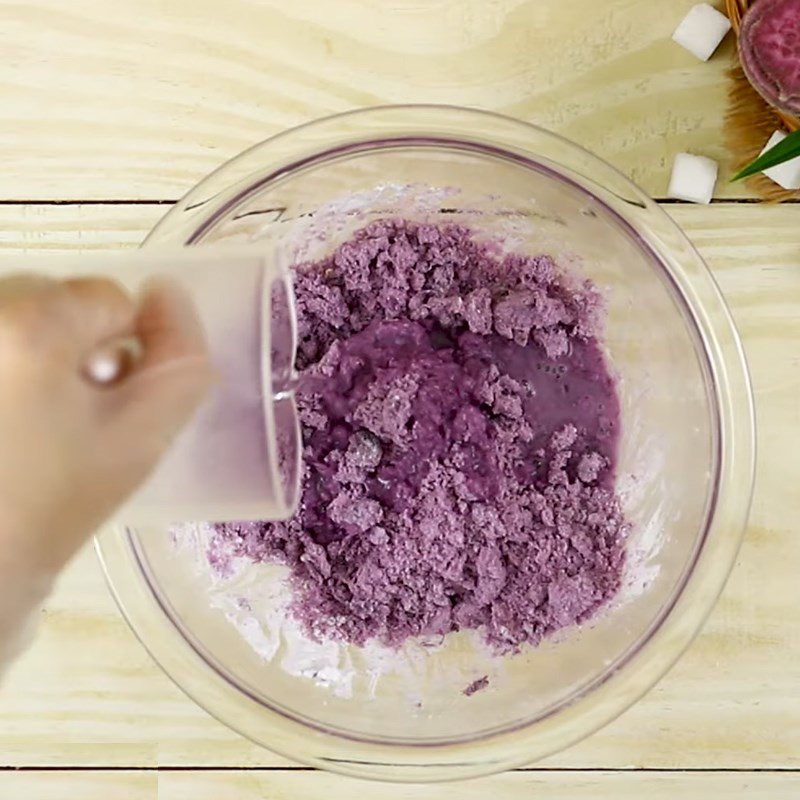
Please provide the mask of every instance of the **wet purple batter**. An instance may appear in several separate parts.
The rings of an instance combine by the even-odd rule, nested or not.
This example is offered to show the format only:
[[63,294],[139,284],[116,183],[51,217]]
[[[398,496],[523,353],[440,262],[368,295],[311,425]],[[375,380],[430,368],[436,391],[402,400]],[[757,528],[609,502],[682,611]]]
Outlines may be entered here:
[[513,650],[590,616],[618,590],[624,558],[625,523],[613,488],[619,424],[619,402],[596,337],[600,313],[600,299],[591,284],[573,285],[547,256],[502,255],[496,246],[479,242],[465,227],[424,225],[401,220],[384,220],[370,224],[323,261],[298,265],[295,285],[301,341],[297,362],[302,377],[298,398],[305,445],[302,497],[298,513],[288,523],[230,523],[218,526],[209,558],[221,565],[232,552],[259,561],[279,561],[292,567],[293,613],[314,637],[333,637],[360,645],[372,638],[394,647],[412,636],[478,628],[497,652]]

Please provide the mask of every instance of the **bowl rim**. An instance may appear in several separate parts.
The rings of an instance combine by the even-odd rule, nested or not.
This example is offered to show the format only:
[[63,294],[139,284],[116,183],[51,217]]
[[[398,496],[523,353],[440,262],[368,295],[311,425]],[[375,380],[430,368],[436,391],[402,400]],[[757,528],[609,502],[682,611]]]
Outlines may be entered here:
[[[231,687],[241,694],[247,691],[220,672],[188,641],[151,586],[130,535],[109,528],[95,542],[111,591],[133,631],[162,668],[184,692],[218,719],[264,747],[315,766],[352,775],[390,780],[442,780],[485,774],[528,763],[560,750],[607,724],[634,703],[665,674],[698,633],[723,586],[736,557],[749,510],[755,470],[755,432],[752,392],[743,348],[724,299],[702,258],[666,212],[612,166],[562,137],[531,124],[488,112],[451,106],[409,105],[363,109],[316,120],[268,138],[222,165],[189,191],[152,230],[145,242],[197,243],[209,226],[259,188],[310,163],[378,143],[389,146],[459,142],[515,157],[577,187],[605,205],[663,268],[696,329],[708,368],[707,385],[717,416],[717,478],[705,528],[694,553],[671,597],[638,641],[588,686],[581,686],[580,701],[562,705],[548,715],[475,738],[433,743],[369,739],[310,724],[252,696],[244,704],[228,694]],[[256,720],[246,707],[257,702],[261,717]],[[700,570],[705,580],[691,580]]]

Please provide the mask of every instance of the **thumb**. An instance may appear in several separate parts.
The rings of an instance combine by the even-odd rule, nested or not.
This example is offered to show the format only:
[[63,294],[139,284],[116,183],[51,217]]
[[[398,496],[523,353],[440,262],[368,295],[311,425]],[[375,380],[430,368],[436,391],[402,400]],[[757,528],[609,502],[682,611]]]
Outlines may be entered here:
[[141,345],[142,355],[132,372],[106,397],[111,405],[107,433],[114,441],[109,443],[112,452],[127,454],[143,480],[203,400],[213,382],[214,375],[202,326],[189,297],[175,284],[161,279],[148,283],[143,292],[138,313],[134,322],[134,332]]

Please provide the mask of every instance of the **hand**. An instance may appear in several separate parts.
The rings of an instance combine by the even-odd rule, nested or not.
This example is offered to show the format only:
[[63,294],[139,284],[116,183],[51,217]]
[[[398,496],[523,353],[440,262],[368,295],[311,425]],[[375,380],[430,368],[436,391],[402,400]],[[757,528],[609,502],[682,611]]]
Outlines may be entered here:
[[[106,518],[143,481],[204,396],[213,378],[201,329],[188,300],[172,284],[152,283],[137,302],[114,282],[98,279],[80,279],[58,282],[35,276],[19,276],[0,281],[0,580],[5,586],[55,573]],[[114,382],[103,386],[88,378],[85,368],[90,352],[131,335],[142,344],[142,356]]]

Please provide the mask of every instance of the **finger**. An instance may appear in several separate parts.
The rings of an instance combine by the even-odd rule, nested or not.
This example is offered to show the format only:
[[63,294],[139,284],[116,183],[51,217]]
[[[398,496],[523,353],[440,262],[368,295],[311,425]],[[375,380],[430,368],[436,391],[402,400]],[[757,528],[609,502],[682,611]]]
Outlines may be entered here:
[[177,361],[195,358],[207,361],[207,344],[203,328],[190,297],[180,286],[166,279],[156,279],[148,282],[143,289],[140,307],[135,326],[135,332],[141,343],[143,351],[139,369],[144,372]]
[[0,362],[3,367],[28,370],[63,376],[63,365],[73,365],[79,356],[79,348],[74,328],[78,314],[63,284],[44,276],[33,274],[18,274],[0,280]]
[[99,346],[125,336],[132,330],[136,307],[134,301],[122,287],[110,280],[98,278],[82,278],[59,281],[36,275],[19,275],[0,281],[0,312],[6,352],[15,358],[28,361],[29,366],[58,378],[81,368],[91,352]]
[[114,440],[113,450],[127,453],[132,469],[139,469],[143,478],[168,447],[202,401],[214,379],[202,327],[189,298],[175,284],[159,281],[148,285],[143,295],[140,311],[134,325],[135,334],[142,346],[142,355],[131,374],[107,395],[107,402],[111,404],[109,434]]
[[[125,486],[135,487],[143,481],[170,447],[201,404],[213,382],[212,371],[197,358],[182,362],[174,362],[167,366],[127,379],[115,391],[117,403],[115,408],[106,417],[107,423],[104,427],[104,451],[114,462],[115,475],[124,478]],[[120,469],[120,458],[125,460],[124,470]]]
[[19,273],[10,275],[0,280],[0,310],[13,303],[21,297],[25,297],[31,294],[46,291],[51,291],[58,286],[57,282],[45,276],[38,274]]
[[85,352],[99,344],[130,335],[133,330],[137,313],[137,305],[131,295],[120,285],[113,280],[92,277],[70,279],[63,282],[74,316],[73,326],[81,349]]

